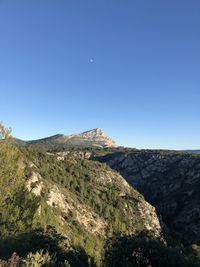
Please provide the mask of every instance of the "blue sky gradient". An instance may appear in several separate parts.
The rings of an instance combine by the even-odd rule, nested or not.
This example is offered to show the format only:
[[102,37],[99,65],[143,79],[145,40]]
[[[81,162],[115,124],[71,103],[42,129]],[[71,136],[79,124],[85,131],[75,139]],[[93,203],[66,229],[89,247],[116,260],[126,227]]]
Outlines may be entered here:
[[142,148],[200,149],[200,26],[200,0],[171,0],[165,1],[155,0],[151,1],[143,0],[39,0],[0,0],[0,119],[5,125],[13,127],[13,135],[22,139],[34,139],[59,133],[69,134],[99,127],[103,128],[107,134],[117,141],[121,145]]

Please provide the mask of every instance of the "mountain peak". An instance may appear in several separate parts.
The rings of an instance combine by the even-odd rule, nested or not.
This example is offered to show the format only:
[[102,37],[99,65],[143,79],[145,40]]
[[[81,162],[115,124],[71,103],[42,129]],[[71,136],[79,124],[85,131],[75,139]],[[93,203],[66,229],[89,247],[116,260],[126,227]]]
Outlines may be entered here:
[[79,134],[75,135],[77,137],[81,138],[86,141],[88,142],[92,142],[93,144],[93,146],[106,147],[115,147],[117,146],[115,142],[106,135],[104,131],[100,128],[96,128],[89,130]]
[[48,145],[67,144],[74,146],[93,147],[102,147],[100,148],[109,147],[117,147],[116,143],[110,138],[109,138],[101,128],[96,128],[80,133],[76,134],[68,135],[59,134],[41,139],[37,140],[25,141],[17,140],[16,138],[16,142],[21,142],[25,144],[27,143],[30,144]]
[[95,128],[90,130],[89,130],[82,133],[83,134],[91,134],[103,136],[106,136],[104,132],[101,128]]
[[103,133],[104,132],[102,128],[95,128],[90,130],[91,131],[101,133]]

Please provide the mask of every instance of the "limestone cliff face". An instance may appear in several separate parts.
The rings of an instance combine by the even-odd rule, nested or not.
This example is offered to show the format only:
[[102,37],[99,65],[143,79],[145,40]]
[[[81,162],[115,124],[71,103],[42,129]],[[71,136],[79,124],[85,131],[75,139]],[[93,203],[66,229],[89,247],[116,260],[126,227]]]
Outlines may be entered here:
[[199,193],[200,187],[200,157],[189,155],[160,153],[154,152],[147,152],[137,151],[139,152],[123,153],[114,153],[100,158],[99,160],[105,162],[114,169],[120,172],[123,177],[142,194],[144,195],[145,199],[157,208],[167,226],[175,231],[180,235],[180,237],[192,243],[200,243],[200,197]]

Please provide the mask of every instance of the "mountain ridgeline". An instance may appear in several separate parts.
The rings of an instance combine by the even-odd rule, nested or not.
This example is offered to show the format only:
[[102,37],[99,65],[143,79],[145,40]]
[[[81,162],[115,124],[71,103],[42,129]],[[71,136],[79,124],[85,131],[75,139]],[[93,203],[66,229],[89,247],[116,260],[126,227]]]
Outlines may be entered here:
[[155,267],[196,267],[200,266],[200,229],[199,212],[200,156],[171,151],[157,151],[139,150],[119,147],[99,128],[78,134],[68,135],[59,135],[32,141],[13,140],[9,136],[9,131],[0,124],[0,186],[5,189],[0,192],[0,266],[8,267],[21,266],[109,267],[117,266],[122,267],[134,266]]
[[99,128],[96,128],[82,133],[76,134],[67,135],[61,134],[54,135],[46,138],[36,140],[26,141],[15,139],[15,142],[19,144],[34,144],[41,145],[47,147],[53,147],[58,146],[63,147],[61,146],[72,147],[98,147],[102,148],[109,147],[117,147],[116,143],[111,139],[107,137],[103,130]]

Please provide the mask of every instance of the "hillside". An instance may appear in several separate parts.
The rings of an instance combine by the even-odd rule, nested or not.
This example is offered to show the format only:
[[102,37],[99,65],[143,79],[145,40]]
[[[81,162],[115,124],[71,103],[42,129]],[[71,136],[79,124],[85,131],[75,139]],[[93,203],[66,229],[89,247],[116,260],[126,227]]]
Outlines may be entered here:
[[[144,230],[152,231],[156,237],[161,237],[161,228],[159,220],[153,207],[147,203],[139,193],[130,187],[124,179],[117,173],[105,165],[94,161],[88,160],[80,156],[73,152],[62,157],[52,154],[35,154],[32,152],[30,157],[31,167],[28,168],[27,183],[29,189],[37,196],[41,196],[45,195],[45,199],[41,198],[44,203],[44,210],[48,207],[50,214],[50,219],[47,224],[54,225],[61,234],[67,236],[71,243],[85,248],[87,253],[92,257],[98,258],[100,254],[100,249],[106,237],[111,236],[118,231],[125,234],[136,234]],[[95,248],[96,241],[101,244],[99,249]],[[40,214],[44,212],[41,205]]]

